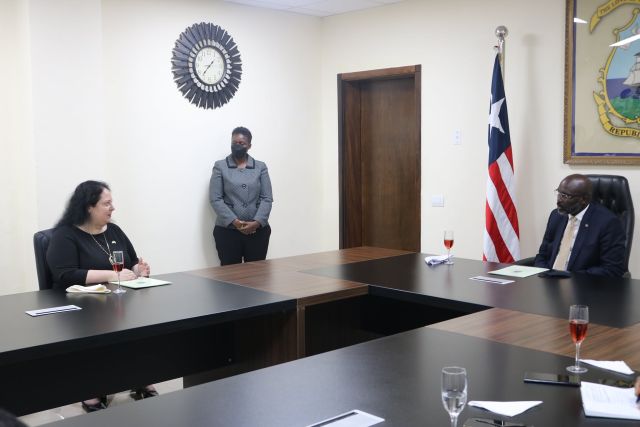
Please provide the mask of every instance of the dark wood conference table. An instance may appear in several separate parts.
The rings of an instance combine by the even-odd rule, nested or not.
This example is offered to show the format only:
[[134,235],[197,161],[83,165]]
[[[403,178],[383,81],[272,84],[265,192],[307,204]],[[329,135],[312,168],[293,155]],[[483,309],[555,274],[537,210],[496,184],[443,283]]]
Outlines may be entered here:
[[[468,395],[471,400],[542,400],[543,404],[513,418],[502,417],[468,405],[461,414],[459,425],[470,416],[513,421],[544,427],[638,425],[631,422],[584,417],[579,388],[526,384],[522,380],[525,371],[562,371],[571,362],[570,358],[428,328],[419,329],[379,339],[260,370],[212,382],[127,405],[120,406],[51,424],[60,427],[106,427],[132,425],[143,427],[173,427],[178,426],[201,427],[303,427],[357,409],[386,419],[380,426],[446,426],[450,422],[441,402],[440,375],[442,367],[453,365],[466,367],[468,374]],[[601,377],[593,368],[584,378],[594,380]]]
[[[483,274],[502,265],[457,259],[455,265],[430,268],[422,261],[425,255],[378,248],[355,248],[181,273],[180,280],[186,277],[226,286],[221,281],[236,284],[235,288],[265,291],[277,300],[285,314],[277,337],[267,336],[272,324],[265,327],[263,342],[277,348],[283,357],[271,358],[271,364],[307,355],[311,355],[427,325],[426,329],[386,338],[199,386],[145,401],[87,415],[91,425],[118,425],[130,416],[139,425],[164,425],[149,410],[173,419],[169,412],[174,412],[185,420],[184,425],[252,425],[253,412],[244,410],[256,404],[256,416],[271,413],[258,410],[264,402],[264,408],[276,408],[280,398],[282,410],[273,410],[273,417],[257,425],[304,425],[339,413],[340,387],[363,394],[346,400],[344,410],[358,408],[389,419],[390,425],[415,425],[417,420],[446,416],[439,400],[439,371],[443,365],[460,364],[474,370],[470,377],[471,388],[486,389],[488,396],[472,394],[471,399],[504,399],[514,393],[499,394],[504,390],[529,396],[534,388],[545,396],[544,410],[533,410],[532,414],[542,414],[535,425],[595,425],[597,420],[584,420],[576,390],[522,384],[522,370],[563,371],[575,351],[569,337],[566,317],[570,303],[590,304],[592,321],[582,354],[584,358],[615,360],[623,359],[635,369],[640,368],[640,337],[636,307],[640,301],[636,280],[575,278],[562,280],[531,277],[503,286],[470,281],[469,277]],[[327,382],[333,378],[335,388],[322,388],[323,394],[302,392],[306,388],[314,390],[317,373],[325,372],[327,360],[350,360],[351,364],[327,364],[338,372],[337,376],[327,373]],[[283,390],[260,399],[249,383],[260,383],[266,377],[273,387],[282,388],[292,381],[293,390]],[[376,354],[387,364],[383,372],[378,372],[377,365],[360,364],[360,358]],[[229,335],[236,348],[251,335],[238,338],[235,329]],[[566,413],[572,421],[568,424],[547,424],[541,420],[564,419]],[[367,378],[384,381],[376,390],[367,388]],[[401,396],[416,390],[421,392],[405,405]],[[82,421],[70,419],[58,425],[81,425]],[[422,394],[429,403],[422,406],[415,400]],[[410,424],[401,422],[404,412],[413,418]],[[568,404],[547,405],[547,399]],[[430,409],[426,418],[415,412]],[[217,401],[226,402],[226,412],[219,407]],[[355,373],[359,380],[349,389]],[[385,399],[389,401],[385,406],[376,403]],[[211,412],[204,409],[209,406],[219,409]],[[229,422],[231,416],[239,417],[237,422]],[[146,290],[150,295],[162,288]],[[428,367],[428,374],[418,369]],[[372,404],[365,404],[369,394]],[[223,327],[218,335],[226,336]],[[416,369],[413,375],[405,369]],[[112,423],[105,421],[113,415]]]
[[499,264],[457,258],[454,265],[429,267],[423,262],[426,255],[391,249],[362,247],[270,260],[243,265],[216,267],[188,273],[288,296],[297,300],[299,356],[305,355],[305,329],[306,313],[317,306],[371,296],[380,296],[385,300],[403,300],[411,303],[401,315],[406,316],[413,305],[429,307],[431,312],[442,306],[458,315],[430,323],[429,327],[572,357],[575,348],[568,335],[568,309],[571,304],[586,304],[590,306],[591,322],[587,338],[582,346],[582,357],[603,360],[625,360],[635,371],[640,371],[640,280],[624,278],[605,278],[578,276],[566,279],[530,277],[521,279],[512,277],[515,283],[503,286],[472,281],[468,278],[506,266]]
[[[57,289],[0,296],[0,406],[16,414],[21,415],[82,400],[188,375],[238,362],[254,369],[292,359],[295,355],[279,343],[285,343],[287,335],[295,336],[295,329],[291,326],[295,316],[295,301],[290,298],[187,274],[170,274],[161,276],[173,285],[137,290],[129,290],[123,294],[68,294]],[[28,316],[24,311],[71,304],[79,306],[82,310],[35,317]]]

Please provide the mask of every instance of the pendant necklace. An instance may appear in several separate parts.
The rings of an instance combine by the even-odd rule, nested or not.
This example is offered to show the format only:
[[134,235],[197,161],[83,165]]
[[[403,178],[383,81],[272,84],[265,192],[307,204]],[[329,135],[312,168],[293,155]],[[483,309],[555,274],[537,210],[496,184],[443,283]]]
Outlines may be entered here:
[[110,264],[113,265],[114,263],[113,259],[108,242],[106,238],[106,229],[104,233],[103,232],[103,236],[106,246],[107,246],[107,250],[105,250],[94,236],[93,234],[89,233],[92,238],[94,241],[107,256],[108,256]]

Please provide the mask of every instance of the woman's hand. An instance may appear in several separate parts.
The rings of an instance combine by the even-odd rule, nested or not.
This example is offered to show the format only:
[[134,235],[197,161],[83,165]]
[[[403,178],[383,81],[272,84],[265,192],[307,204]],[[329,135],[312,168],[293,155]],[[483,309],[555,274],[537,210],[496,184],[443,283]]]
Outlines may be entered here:
[[[124,281],[133,280],[137,278],[137,275],[131,270],[127,269],[123,269],[120,273],[120,281]],[[116,276],[114,280],[118,280],[117,274],[116,272]]]
[[133,268],[134,273],[136,273],[138,277],[149,277],[150,273],[150,268],[149,264],[140,257],[139,259],[138,257],[138,262]]
[[640,396],[640,378],[639,376],[636,380],[635,385],[635,392],[636,396]]
[[[85,284],[92,284],[110,282],[114,282],[118,280],[118,275],[115,271],[111,270],[89,270],[86,277]],[[120,273],[120,280],[132,280],[137,278],[136,274],[132,271],[127,269],[123,269]]]
[[243,234],[247,235],[254,234],[259,227],[260,227],[260,223],[257,221],[247,221],[249,222],[244,222],[244,227],[243,227],[239,229]]

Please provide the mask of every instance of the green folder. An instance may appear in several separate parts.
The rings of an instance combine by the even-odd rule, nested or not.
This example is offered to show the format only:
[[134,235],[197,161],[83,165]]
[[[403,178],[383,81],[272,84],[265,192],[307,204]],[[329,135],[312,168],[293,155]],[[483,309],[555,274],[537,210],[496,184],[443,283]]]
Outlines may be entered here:
[[[136,279],[127,281],[121,281],[120,286],[136,289],[151,287],[165,285],[172,283],[167,281],[145,277],[141,277]],[[119,283],[116,281],[109,282],[116,285]]]
[[534,275],[548,270],[547,268],[533,267],[516,265],[512,265],[498,270],[490,271],[489,274],[501,275],[506,276],[517,277],[522,278]]

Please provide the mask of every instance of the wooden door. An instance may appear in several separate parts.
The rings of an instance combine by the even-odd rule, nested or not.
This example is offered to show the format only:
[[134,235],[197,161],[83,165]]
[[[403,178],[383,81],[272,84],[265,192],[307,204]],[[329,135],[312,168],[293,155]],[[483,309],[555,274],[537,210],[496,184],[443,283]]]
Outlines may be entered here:
[[415,66],[344,74],[338,74],[340,150],[340,247],[373,246],[416,251],[420,251],[420,176],[420,65]]

